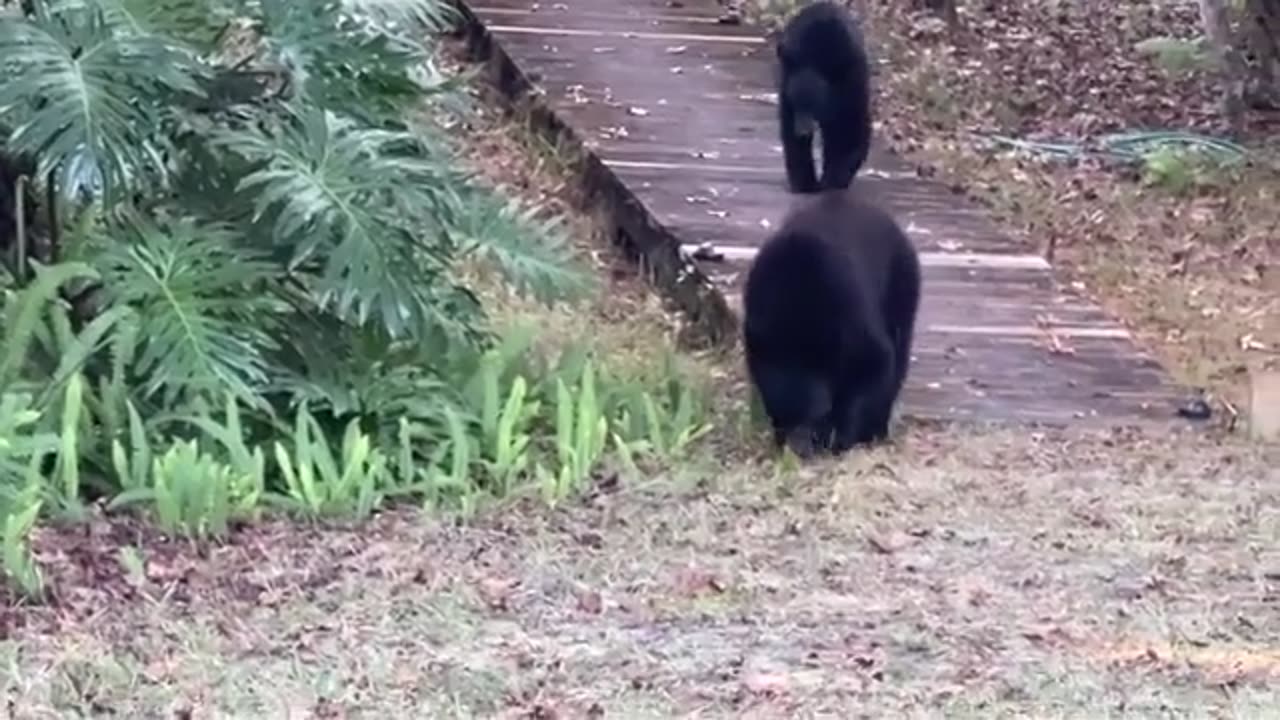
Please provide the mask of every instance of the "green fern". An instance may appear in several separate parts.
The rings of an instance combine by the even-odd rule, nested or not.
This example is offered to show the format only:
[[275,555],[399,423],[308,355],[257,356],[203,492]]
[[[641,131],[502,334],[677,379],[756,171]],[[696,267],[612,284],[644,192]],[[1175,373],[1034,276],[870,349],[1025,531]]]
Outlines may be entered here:
[[46,458],[57,453],[58,436],[41,428],[42,412],[32,404],[32,399],[28,394],[0,393],[0,518],[19,510],[17,500],[25,488],[42,486],[40,469]]
[[107,290],[114,302],[131,307],[141,345],[134,370],[147,378],[144,390],[147,395],[162,391],[165,403],[171,405],[183,394],[213,392],[219,399],[228,390],[250,404],[261,406],[259,392],[269,379],[263,353],[275,347],[273,317],[276,307],[267,291],[275,268],[248,251],[236,249],[236,237],[229,227],[183,219],[162,227],[141,219],[107,228],[96,242],[103,248],[99,261]]
[[321,418],[322,413],[335,420],[363,416],[377,426],[384,441],[397,438],[401,420],[410,420],[419,431],[441,440],[445,431],[444,408],[459,403],[459,389],[448,380],[459,375],[453,357],[470,351],[459,352],[424,341],[394,341],[378,326],[359,328],[337,322],[332,316],[298,313],[289,316],[286,323],[293,331],[292,341],[276,355],[281,370],[271,392],[283,394],[290,408],[306,404]]
[[238,190],[255,194],[255,213],[275,212],[274,242],[292,249],[290,271],[318,262],[321,271],[312,288],[321,307],[330,307],[339,317],[362,324],[376,314],[393,338],[420,333],[468,319],[451,316],[441,304],[450,301],[455,290],[444,278],[454,252],[438,226],[450,208],[432,191],[449,184],[448,170],[412,152],[419,147],[411,133],[363,127],[330,111],[309,107],[293,112],[290,120],[275,135],[256,129],[222,132],[217,144],[261,165],[241,180]]
[[545,302],[575,297],[591,287],[591,276],[575,263],[564,231],[557,219],[539,220],[536,208],[522,208],[519,203],[486,190],[472,190],[459,196],[455,219],[450,228],[465,251],[495,263],[509,282]]
[[446,29],[458,20],[457,11],[447,3],[436,0],[341,0],[341,5],[347,12],[367,19],[381,29],[397,30],[412,34],[420,31],[439,32]]
[[211,49],[220,30],[233,15],[230,4],[217,0],[48,0],[47,4],[53,15],[99,10],[112,28],[129,34],[176,38],[203,50]]
[[[232,396],[258,411],[251,428],[269,431],[289,406],[314,408],[314,437],[358,434],[372,459],[394,446],[404,477],[415,477],[414,464],[433,469],[450,452],[457,463],[452,480],[460,483],[482,447],[464,434],[483,425],[491,431],[484,451],[513,480],[538,444],[482,411],[499,390],[512,406],[535,408],[548,397],[524,344],[492,345],[479,299],[454,279],[457,260],[468,254],[493,264],[519,289],[548,301],[573,294],[589,284],[557,224],[491,190],[469,187],[447,135],[426,123],[407,126],[408,110],[424,118],[465,94],[456,92],[460,79],[437,71],[424,42],[456,17],[444,0],[33,0],[31,17],[0,16],[0,127],[13,128],[6,147],[38,158],[39,183],[53,182],[66,200],[60,214],[87,231],[64,227],[57,250],[85,265],[51,265],[7,302],[0,359],[0,390],[29,392],[41,417],[61,417],[64,487],[80,489],[129,464],[120,482],[134,485],[154,467],[136,448],[174,446],[173,422]],[[231,16],[250,20],[254,54],[232,66],[216,49]],[[172,466],[173,478],[197,472],[197,456]],[[487,368],[481,402],[468,381]],[[510,412],[531,432],[547,423]],[[528,398],[515,391],[517,377],[528,374]],[[70,280],[81,293],[68,303]],[[76,411],[56,412],[58,398]],[[124,455],[124,437],[136,451]]]
[[148,176],[163,177],[165,140],[154,132],[172,91],[201,94],[196,79],[203,72],[192,56],[161,36],[123,33],[96,4],[89,3],[60,9],[56,15],[42,10],[33,21],[0,15],[0,122],[16,127],[7,141],[10,151],[38,156],[41,177],[58,168],[56,185],[66,197],[76,197],[85,192],[116,198],[144,183]]
[[[414,81],[413,69],[423,63],[427,57],[418,32],[413,32],[413,25],[395,25],[389,19],[397,16],[413,18],[412,4],[377,2],[365,10],[379,10],[378,17],[355,14],[345,8],[343,0],[260,0],[260,22],[266,54],[265,61],[288,72],[294,90],[310,102],[372,121],[394,118],[422,95],[424,88]],[[377,17],[389,18],[380,23]]]
[[7,297],[3,322],[3,351],[0,355],[0,389],[6,389],[20,378],[34,352],[51,342],[44,324],[47,310],[51,304],[58,302],[58,292],[68,281],[79,278],[95,279],[98,275],[91,267],[80,263],[66,263],[58,266],[48,267],[35,266],[36,279],[20,292]]

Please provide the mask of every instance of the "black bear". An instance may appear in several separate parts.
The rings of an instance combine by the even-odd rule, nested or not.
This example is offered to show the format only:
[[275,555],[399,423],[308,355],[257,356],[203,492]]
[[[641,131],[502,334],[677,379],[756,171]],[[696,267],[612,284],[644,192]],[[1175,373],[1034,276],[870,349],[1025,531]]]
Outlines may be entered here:
[[921,289],[921,269],[913,244],[890,214],[846,191],[826,191],[808,199],[787,215],[780,228],[765,241],[748,273],[743,294],[743,330],[747,369],[773,427],[776,445],[788,444],[797,455],[807,456],[820,449],[840,454],[854,445],[886,439],[893,406],[907,374]]
[[[867,158],[872,133],[869,63],[861,34],[849,12],[835,3],[822,0],[805,7],[793,16],[784,27],[776,47],[779,69],[778,93],[781,136],[788,182],[792,193],[810,193],[825,189],[846,189]],[[813,149],[815,126],[822,134],[822,176],[820,182],[816,173]]]

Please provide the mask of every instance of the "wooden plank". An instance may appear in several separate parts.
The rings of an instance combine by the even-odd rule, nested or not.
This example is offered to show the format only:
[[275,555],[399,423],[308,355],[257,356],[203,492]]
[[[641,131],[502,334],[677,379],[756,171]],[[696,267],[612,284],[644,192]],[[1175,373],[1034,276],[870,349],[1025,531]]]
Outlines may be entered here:
[[[968,267],[996,269],[1028,269],[1050,271],[1050,265],[1042,255],[973,253],[921,252],[919,256],[922,267]],[[749,261],[753,260],[758,251],[758,247],[751,246],[701,245],[683,244],[682,250],[691,254],[701,251],[705,251],[721,255],[727,260]]]
[[[483,0],[468,14],[473,47],[489,53],[497,79],[513,94],[527,89],[521,80],[536,83],[549,130],[567,135],[588,149],[587,180],[629,243],[663,270],[660,281],[694,317],[704,317],[707,302],[730,314],[739,312],[742,282],[760,244],[798,199],[787,193],[778,134],[770,44],[752,28],[717,24],[720,9],[713,0],[685,0],[678,7],[659,0],[574,0],[534,6],[523,0]],[[1150,356],[1140,352],[1127,328],[1070,288],[1055,281],[1051,267],[1029,240],[999,232],[983,209],[937,182],[917,177],[912,167],[877,141],[852,190],[878,201],[894,214],[921,252],[924,289],[912,365],[900,407],[910,416],[984,421],[1042,423],[1169,421],[1184,394]],[[709,243],[713,259],[696,259]],[[688,281],[708,291],[688,292]]]
[[[630,9],[621,14],[617,12],[601,12],[590,10],[575,10],[573,14],[576,20],[607,21],[612,23],[625,22],[636,23],[645,25],[658,24],[722,25],[717,18],[696,13],[680,14],[674,12],[648,13],[635,9]],[[485,21],[497,22],[501,19],[536,17],[544,21],[555,18],[568,12],[566,8],[525,6],[526,7],[506,7],[483,5],[475,5],[472,9]],[[752,32],[747,28],[740,28],[743,35]]]
[[709,42],[740,43],[748,45],[760,45],[765,42],[762,38],[743,36],[683,33],[671,33],[636,31],[595,29],[577,29],[573,28],[506,25],[493,24],[489,26],[489,30],[499,35],[508,34],[523,34],[544,37],[586,37],[594,39],[607,38],[634,40],[653,40],[665,42]]

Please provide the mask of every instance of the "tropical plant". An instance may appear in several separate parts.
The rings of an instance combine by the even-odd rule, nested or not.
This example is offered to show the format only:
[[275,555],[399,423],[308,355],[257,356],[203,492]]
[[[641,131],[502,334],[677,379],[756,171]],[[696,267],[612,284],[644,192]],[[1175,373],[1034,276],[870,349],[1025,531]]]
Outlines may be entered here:
[[433,65],[429,38],[453,19],[446,0],[24,0],[21,13],[0,13],[0,214],[0,231],[16,227],[0,285],[5,303],[0,335],[0,422],[10,410],[23,431],[0,456],[0,493],[7,493],[5,562],[11,576],[34,594],[42,581],[23,543],[38,511],[82,512],[84,495],[109,495],[108,510],[139,505],[166,530],[195,537],[219,536],[264,500],[304,516],[367,515],[387,498],[410,495],[433,507],[455,504],[467,512],[484,496],[499,496],[538,482],[552,501],[574,492],[605,460],[610,443],[624,455],[677,453],[702,431],[701,407],[689,388],[614,379],[578,349],[549,364],[530,350],[530,332],[494,337],[477,295],[461,280],[461,264],[490,268],[526,294],[551,303],[587,287],[557,223],[487,187],[463,170],[450,141],[428,119],[433,104],[465,105],[465,95]]
[[9,262],[10,285],[35,282],[31,270],[43,267],[40,293],[24,295],[9,319],[0,388],[23,382],[51,402],[71,372],[84,371],[97,421],[110,420],[107,434],[92,443],[100,470],[108,470],[111,442],[125,432],[125,402],[146,416],[199,413],[230,393],[262,417],[258,429],[273,429],[277,413],[310,401],[323,428],[338,434],[351,417],[372,417],[383,437],[395,435],[395,418],[405,412],[444,433],[451,359],[481,351],[490,342],[482,307],[454,270],[467,257],[486,263],[548,302],[583,288],[586,276],[573,265],[558,228],[471,181],[435,127],[418,121],[425,103],[457,98],[455,83],[436,71],[424,40],[453,19],[443,0],[30,0],[21,14],[0,14],[0,122],[3,158],[30,158],[27,181],[46,199],[19,239],[21,263]]

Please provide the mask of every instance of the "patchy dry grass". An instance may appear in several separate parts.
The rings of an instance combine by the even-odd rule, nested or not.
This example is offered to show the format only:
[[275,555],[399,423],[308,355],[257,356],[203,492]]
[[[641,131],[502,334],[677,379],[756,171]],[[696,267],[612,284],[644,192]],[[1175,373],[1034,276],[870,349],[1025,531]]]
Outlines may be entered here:
[[284,524],[246,530],[202,560],[139,531],[145,570],[132,578],[115,558],[119,537],[135,529],[94,527],[88,538],[45,532],[38,543],[60,586],[77,588],[62,606],[77,612],[27,613],[24,633],[0,644],[10,675],[5,689],[16,717],[57,717],[108,712],[127,717],[854,717],[1260,717],[1280,701],[1280,618],[1273,612],[1280,583],[1276,456],[1202,439],[1154,442],[1138,435],[1027,436],[1016,433],[960,434],[912,430],[891,448],[781,476],[770,464],[732,463],[703,476],[597,487],[585,502],[556,512],[525,505],[487,514],[470,526],[454,527],[408,513],[385,514],[367,528],[300,531]]
[[[687,362],[718,388],[716,457],[640,480],[605,478],[582,501],[554,511],[522,500],[487,510],[466,526],[404,510],[385,514],[360,529],[269,523],[240,530],[223,546],[198,549],[120,519],[39,531],[34,543],[58,597],[52,608],[14,608],[0,616],[0,694],[8,717],[273,718],[444,718],[1169,717],[1264,718],[1280,705],[1280,453],[1208,434],[1035,433],[910,426],[893,446],[787,472],[764,459],[741,425],[741,372],[723,359],[692,357]],[[646,373],[661,350],[673,347],[680,328],[626,266],[616,264],[591,222],[575,215],[572,193],[552,153],[506,122],[484,115],[467,126],[488,179],[515,188],[567,222],[606,280],[587,307],[551,312],[490,292],[503,322],[538,321],[547,344],[589,336],[614,360]]]

